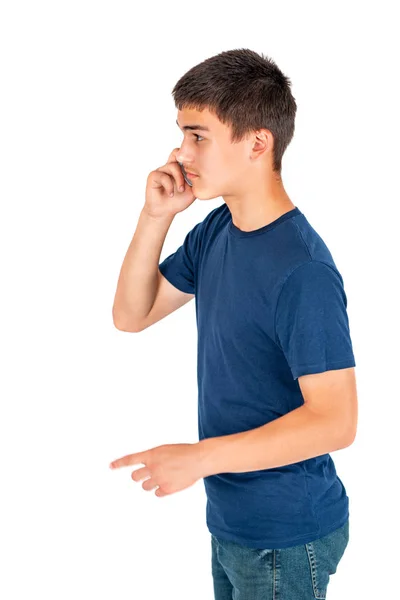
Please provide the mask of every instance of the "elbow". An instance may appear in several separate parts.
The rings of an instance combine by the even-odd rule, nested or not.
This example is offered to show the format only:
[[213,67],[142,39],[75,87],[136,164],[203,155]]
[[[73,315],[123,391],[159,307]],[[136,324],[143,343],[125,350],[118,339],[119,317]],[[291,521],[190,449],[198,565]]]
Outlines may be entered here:
[[133,323],[125,317],[121,315],[117,315],[113,309],[112,315],[113,323],[116,329],[120,331],[132,333],[137,333],[143,330],[142,328]]
[[130,327],[121,325],[117,325],[114,321],[114,324],[115,328],[119,331],[133,333],[138,333],[143,330],[141,329],[134,329]]
[[357,425],[355,424],[350,428],[346,430],[346,434],[344,436],[344,443],[343,448],[351,446],[354,442],[356,438],[357,430]]

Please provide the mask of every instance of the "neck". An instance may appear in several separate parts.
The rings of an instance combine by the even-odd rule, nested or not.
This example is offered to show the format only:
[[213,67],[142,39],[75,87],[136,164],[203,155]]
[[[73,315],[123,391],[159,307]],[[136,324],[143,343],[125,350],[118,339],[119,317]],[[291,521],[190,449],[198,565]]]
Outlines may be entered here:
[[227,205],[231,213],[234,225],[243,231],[252,231],[267,225],[295,207],[286,192],[281,179],[271,179],[239,191],[233,195],[224,195],[223,198]]

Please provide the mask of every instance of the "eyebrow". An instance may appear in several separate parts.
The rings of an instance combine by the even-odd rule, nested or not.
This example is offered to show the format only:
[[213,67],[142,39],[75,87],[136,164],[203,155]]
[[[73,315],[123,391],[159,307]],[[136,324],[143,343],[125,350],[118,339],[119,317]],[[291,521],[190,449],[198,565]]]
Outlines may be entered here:
[[[208,128],[204,126],[195,124],[196,125],[187,125],[183,127],[183,130],[193,130],[210,131],[209,128]],[[176,123],[181,130],[182,130],[177,120],[176,119]]]

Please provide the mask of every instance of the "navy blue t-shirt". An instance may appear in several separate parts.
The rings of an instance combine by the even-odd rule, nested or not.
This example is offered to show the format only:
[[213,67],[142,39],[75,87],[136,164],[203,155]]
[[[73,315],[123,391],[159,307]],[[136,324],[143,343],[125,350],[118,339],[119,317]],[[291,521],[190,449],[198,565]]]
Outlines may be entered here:
[[[182,245],[158,265],[161,272],[177,289],[195,295],[196,316],[198,332],[198,422],[199,440],[241,432],[259,427],[301,406],[304,401],[297,378],[303,375],[337,369],[355,367],[343,280],[325,243],[297,206],[267,225],[253,231],[243,231],[234,225],[228,206],[224,203],[212,211],[186,235]],[[322,537],[342,526],[349,516],[349,499],[329,453],[282,467],[240,473],[221,473],[203,478],[207,497],[206,520],[209,531],[217,537],[253,548],[282,548],[303,544]]]

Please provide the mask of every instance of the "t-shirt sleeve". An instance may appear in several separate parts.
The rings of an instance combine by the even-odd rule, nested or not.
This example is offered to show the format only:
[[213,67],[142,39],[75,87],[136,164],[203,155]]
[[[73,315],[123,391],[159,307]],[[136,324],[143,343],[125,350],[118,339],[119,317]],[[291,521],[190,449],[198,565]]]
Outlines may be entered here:
[[202,221],[193,227],[187,234],[182,245],[178,249],[163,260],[159,265],[159,269],[163,276],[173,285],[180,290],[187,293],[195,294],[196,279],[197,273],[198,256],[200,248]]
[[296,268],[285,281],[278,298],[275,316],[275,326],[276,340],[283,352],[290,368],[294,379],[303,375],[356,366],[351,340],[347,310],[347,301],[342,278],[338,271],[324,263],[313,260]]

